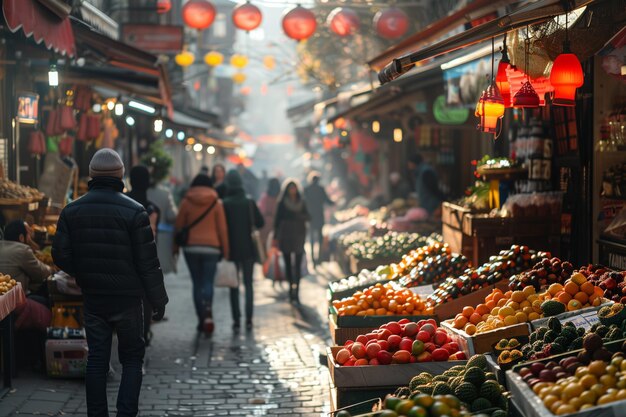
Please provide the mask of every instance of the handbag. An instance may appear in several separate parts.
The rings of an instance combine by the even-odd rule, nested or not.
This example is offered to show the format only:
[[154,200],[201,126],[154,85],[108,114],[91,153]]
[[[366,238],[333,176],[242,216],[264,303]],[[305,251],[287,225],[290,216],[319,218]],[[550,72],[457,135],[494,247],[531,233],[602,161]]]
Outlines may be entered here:
[[179,246],[186,246],[188,242],[190,229],[192,228],[205,218],[217,203],[219,201],[216,199],[212,205],[199,217],[190,224],[185,226],[180,230],[176,232],[175,237],[175,243]]
[[249,209],[251,229],[251,233],[250,236],[252,241],[255,254],[255,262],[260,264],[264,264],[267,258],[264,245],[262,241],[260,233],[258,229],[256,228],[254,218],[253,205],[254,203],[250,200]]
[[285,270],[284,261],[281,253],[278,248],[273,247],[269,250],[267,258],[263,266],[263,273],[266,278],[275,281],[283,281],[285,277]]
[[233,288],[237,288],[239,284],[238,276],[236,267],[234,263],[226,260],[223,260],[218,263],[217,268],[214,286],[217,287]]

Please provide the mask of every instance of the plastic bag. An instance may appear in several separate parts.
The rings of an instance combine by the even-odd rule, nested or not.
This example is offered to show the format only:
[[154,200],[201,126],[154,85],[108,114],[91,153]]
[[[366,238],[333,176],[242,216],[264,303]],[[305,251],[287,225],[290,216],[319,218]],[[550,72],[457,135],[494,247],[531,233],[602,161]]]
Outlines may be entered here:
[[266,261],[263,265],[263,273],[266,278],[276,281],[281,281],[285,279],[285,270],[284,261],[281,253],[279,249],[275,247],[273,247],[269,250]]
[[214,287],[236,288],[239,284],[237,270],[235,264],[232,262],[223,260],[218,263],[217,268]]

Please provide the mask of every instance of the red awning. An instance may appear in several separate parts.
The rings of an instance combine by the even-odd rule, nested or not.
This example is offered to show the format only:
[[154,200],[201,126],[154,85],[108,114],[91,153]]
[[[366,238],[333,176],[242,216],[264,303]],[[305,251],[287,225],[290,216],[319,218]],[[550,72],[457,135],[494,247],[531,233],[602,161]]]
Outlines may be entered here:
[[72,57],[76,56],[76,49],[74,36],[69,18],[68,16],[61,18],[56,14],[39,2],[35,0],[3,0],[2,8],[5,19],[10,30],[15,33],[21,28],[27,37],[31,37],[38,43],[44,43],[46,47],[64,55]]

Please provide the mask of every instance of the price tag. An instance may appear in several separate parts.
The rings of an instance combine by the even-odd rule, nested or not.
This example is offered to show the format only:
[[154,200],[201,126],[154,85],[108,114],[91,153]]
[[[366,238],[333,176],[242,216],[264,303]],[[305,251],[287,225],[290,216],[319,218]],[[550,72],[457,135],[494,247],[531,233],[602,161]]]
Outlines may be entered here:
[[584,315],[577,315],[579,316],[570,317],[559,320],[563,323],[568,322],[572,322],[576,328],[585,328],[583,329],[588,330],[591,328],[592,324],[587,319]]
[[593,310],[595,311],[590,311],[584,314],[583,315],[583,316],[587,321],[590,325],[590,327],[594,325],[599,323],[599,318],[597,314],[597,311]]

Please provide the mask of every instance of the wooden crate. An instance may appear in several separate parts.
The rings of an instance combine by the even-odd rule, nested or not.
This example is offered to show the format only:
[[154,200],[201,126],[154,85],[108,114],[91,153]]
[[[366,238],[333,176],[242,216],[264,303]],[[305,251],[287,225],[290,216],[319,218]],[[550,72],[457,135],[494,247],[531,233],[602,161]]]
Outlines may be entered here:
[[441,323],[441,327],[445,328],[455,341],[458,343],[460,348],[471,356],[475,354],[488,353],[492,351],[492,346],[503,338],[508,338],[527,336],[530,334],[530,327],[528,323],[522,323],[497,329],[490,331],[470,336],[462,330],[454,328],[451,321],[445,321]]
[[338,388],[358,388],[388,386],[394,387],[407,386],[413,377],[422,372],[427,372],[434,376],[439,375],[454,366],[459,365],[465,365],[467,361],[426,362],[420,363],[398,364],[371,366],[340,366],[335,363],[334,355],[343,347],[339,346],[327,348],[327,352],[328,366],[334,386]]
[[362,334],[366,334],[379,327],[380,326],[358,327],[338,327],[336,320],[336,316],[329,314],[328,320],[331,337],[332,341],[337,345],[344,345],[346,341],[351,340],[355,340],[357,336]]
[[358,274],[362,269],[374,270],[381,265],[386,265],[399,262],[401,259],[401,257],[384,257],[372,259],[358,259],[351,255],[349,257],[350,273],[354,274]]
[[436,319],[436,316],[412,315],[408,315],[404,316],[398,315],[391,316],[387,315],[381,316],[338,316],[334,307],[330,307],[329,311],[335,322],[338,326],[344,328],[344,327],[363,328],[369,327],[372,328],[377,328],[384,324],[394,321],[398,321],[405,318],[415,322],[424,319]]
[[435,307],[434,312],[438,320],[441,321],[452,318],[462,311],[465,306],[471,306],[473,307],[484,302],[485,297],[491,293],[495,288],[499,288],[504,292],[508,291],[508,280],[504,280],[492,285],[479,289],[471,293]]

